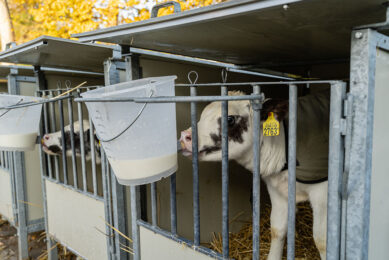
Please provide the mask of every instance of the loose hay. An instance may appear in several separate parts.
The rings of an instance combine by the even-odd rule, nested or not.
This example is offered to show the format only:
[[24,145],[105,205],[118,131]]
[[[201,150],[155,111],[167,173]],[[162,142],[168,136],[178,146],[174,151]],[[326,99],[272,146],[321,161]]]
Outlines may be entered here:
[[[312,234],[312,211],[308,202],[297,205],[296,225],[295,256],[296,259],[307,259],[311,260],[320,259],[319,253],[315,246]],[[252,259],[252,222],[243,226],[243,228],[237,233],[230,233],[229,237],[230,241],[230,257],[239,260],[247,260]],[[266,259],[270,249],[271,240],[270,223],[270,216],[271,206],[267,204],[261,207],[260,222],[260,255],[261,259]],[[214,232],[210,248],[222,254],[222,238],[220,233],[216,234]],[[286,242],[285,242],[283,259],[286,259]]]

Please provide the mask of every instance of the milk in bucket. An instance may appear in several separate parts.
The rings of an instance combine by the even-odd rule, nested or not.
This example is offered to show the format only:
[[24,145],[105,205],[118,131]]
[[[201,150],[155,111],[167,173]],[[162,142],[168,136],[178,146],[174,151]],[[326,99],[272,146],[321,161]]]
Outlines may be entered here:
[[[177,143],[175,103],[146,103],[124,102],[85,102],[95,127],[97,135],[100,140],[112,168],[119,182],[124,185],[139,185],[154,182],[173,173],[177,170]],[[119,97],[123,98],[169,96],[174,96],[174,81],[177,76],[167,76],[141,79],[108,86],[83,93],[82,98],[112,98]]]

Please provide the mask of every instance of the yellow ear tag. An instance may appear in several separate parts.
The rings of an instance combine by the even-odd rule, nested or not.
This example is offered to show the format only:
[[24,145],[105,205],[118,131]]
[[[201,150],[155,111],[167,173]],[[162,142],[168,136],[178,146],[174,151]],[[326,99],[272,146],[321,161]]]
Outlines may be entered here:
[[98,144],[100,148],[101,146],[101,141],[99,139],[99,143]]
[[280,125],[278,121],[274,118],[274,113],[272,112],[270,112],[266,121],[264,122],[263,127],[263,136],[278,136],[279,134]]

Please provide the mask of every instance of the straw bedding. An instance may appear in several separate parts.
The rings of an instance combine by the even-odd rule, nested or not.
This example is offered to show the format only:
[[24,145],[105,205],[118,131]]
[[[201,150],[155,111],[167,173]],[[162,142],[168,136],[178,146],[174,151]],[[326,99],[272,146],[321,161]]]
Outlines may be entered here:
[[[295,259],[307,259],[311,260],[320,259],[319,253],[315,246],[312,236],[312,211],[308,202],[299,204],[297,207],[296,224]],[[252,223],[246,223],[238,233],[230,233],[229,237],[230,241],[230,257],[239,260],[247,260],[252,259]],[[260,224],[260,253],[261,259],[266,259],[269,252],[271,240],[270,225],[270,214],[271,208],[270,203],[262,203],[265,205],[261,205]],[[222,241],[221,234],[215,234],[214,232],[210,248],[218,252],[222,253]],[[283,259],[286,259],[286,241],[285,243]]]

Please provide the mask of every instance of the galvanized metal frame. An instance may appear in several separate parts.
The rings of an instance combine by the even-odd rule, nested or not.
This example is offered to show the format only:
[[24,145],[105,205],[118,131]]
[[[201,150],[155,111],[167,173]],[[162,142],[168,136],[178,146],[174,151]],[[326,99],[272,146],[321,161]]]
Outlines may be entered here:
[[[173,210],[170,211],[172,224],[170,232],[160,229],[156,223],[157,215],[155,203],[155,191],[156,183],[151,184],[152,216],[151,224],[138,219],[137,206],[132,204],[133,241],[134,259],[140,259],[138,225],[181,243],[185,243],[195,250],[215,258],[224,259],[229,259],[229,245],[228,236],[229,232],[228,201],[228,142],[227,131],[228,101],[239,100],[251,100],[254,112],[254,152],[253,193],[253,259],[259,259],[259,198],[260,160],[259,156],[260,142],[260,110],[263,97],[260,93],[260,85],[282,85],[289,88],[289,120],[288,167],[289,171],[288,192],[288,234],[287,259],[294,259],[295,214],[296,192],[295,186],[296,180],[296,140],[297,118],[297,84],[313,86],[319,84],[326,84],[331,86],[331,100],[330,113],[331,117],[330,128],[330,143],[329,152],[334,160],[329,161],[329,182],[331,186],[330,190],[336,192],[329,194],[328,205],[329,217],[337,221],[337,225],[327,227],[327,237],[340,240],[340,217],[339,212],[340,195],[339,190],[342,186],[343,154],[344,150],[341,123],[343,119],[343,105],[346,84],[341,81],[304,81],[300,82],[255,82],[233,83],[176,84],[176,87],[189,87],[191,91],[191,97],[162,97],[115,99],[79,99],[75,101],[94,102],[123,102],[127,101],[156,103],[177,102],[191,102],[192,148],[193,182],[194,242],[178,237],[176,226],[177,217],[175,207],[175,197],[173,193],[175,189],[175,174],[171,178],[171,190],[170,199]],[[197,114],[196,103],[212,101],[222,101],[222,157],[222,224],[223,251],[221,255],[200,245],[199,196],[198,169],[198,160],[197,153],[198,149],[197,136]],[[243,96],[238,99],[234,96],[222,96],[227,94],[228,86],[251,85],[254,93],[250,96]],[[221,88],[221,98],[210,96],[197,96],[197,91],[198,86],[212,86]],[[334,256],[339,248],[330,244],[327,251],[329,259],[338,259]],[[131,187],[131,202],[136,202],[136,196],[135,187]]]
[[352,125],[350,130],[352,134],[351,140],[346,145],[345,180],[344,178],[345,186],[342,196],[346,204],[342,209],[343,221],[342,240],[341,259],[351,259],[355,260],[368,258],[369,225],[370,207],[370,199],[371,189],[370,185],[372,166],[372,150],[374,106],[375,71],[376,63],[377,49],[381,49],[389,51],[389,37],[370,29],[353,30],[351,37],[350,83],[350,92],[353,98],[352,110],[347,113],[353,113]]

